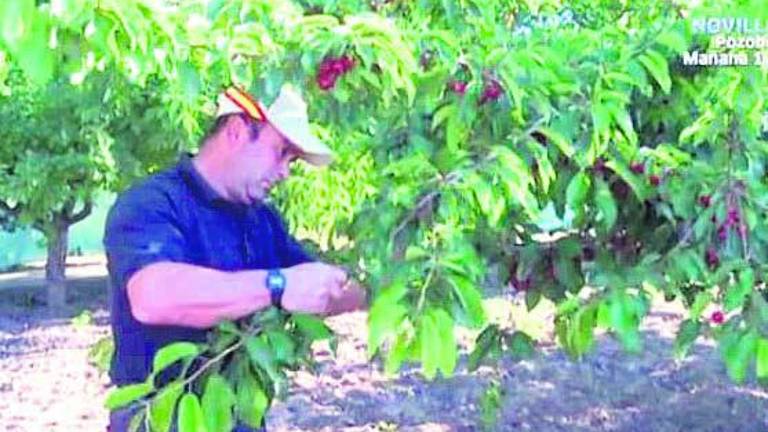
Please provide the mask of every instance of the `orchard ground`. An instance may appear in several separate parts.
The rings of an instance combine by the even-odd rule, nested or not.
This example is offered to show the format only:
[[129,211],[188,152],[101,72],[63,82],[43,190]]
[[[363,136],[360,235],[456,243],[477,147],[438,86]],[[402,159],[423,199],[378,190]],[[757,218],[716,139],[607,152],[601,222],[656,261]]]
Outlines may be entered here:
[[[768,393],[751,382],[739,387],[730,382],[712,342],[701,339],[683,363],[672,361],[672,340],[685,311],[679,304],[656,301],[642,328],[645,350],[639,357],[625,354],[619,344],[606,336],[600,336],[596,350],[580,362],[572,362],[553,343],[551,308],[544,304],[525,317],[520,300],[499,296],[487,301],[493,320],[527,330],[540,340],[539,354],[530,361],[504,363],[500,369],[483,366],[474,374],[466,372],[466,353],[473,341],[472,332],[459,332],[463,355],[454,378],[425,382],[414,369],[406,368],[400,377],[388,379],[377,365],[366,362],[365,313],[348,314],[328,320],[341,339],[335,359],[325,345],[316,347],[320,374],[295,373],[289,399],[276,405],[268,417],[269,431],[480,431],[481,397],[488,382],[498,378],[504,393],[497,431],[768,431]],[[42,272],[38,267],[0,275],[0,425],[8,432],[59,431],[105,431],[107,413],[101,406],[110,386],[106,377],[88,361],[88,350],[95,341],[109,334],[103,261],[85,261],[69,266],[69,308],[52,317],[43,306]],[[90,319],[74,319],[88,315]]]

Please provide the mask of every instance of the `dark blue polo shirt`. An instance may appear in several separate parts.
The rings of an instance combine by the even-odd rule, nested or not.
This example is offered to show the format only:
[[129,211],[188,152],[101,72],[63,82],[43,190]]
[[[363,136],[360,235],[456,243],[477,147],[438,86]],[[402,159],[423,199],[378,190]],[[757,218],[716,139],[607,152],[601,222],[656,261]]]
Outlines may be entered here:
[[150,372],[154,355],[159,348],[176,341],[206,342],[206,330],[174,326],[145,325],[133,318],[128,300],[126,286],[131,276],[148,264],[164,261],[181,262],[227,271],[287,267],[313,260],[288,233],[276,210],[263,203],[251,206],[226,202],[216,193],[195,168],[189,156],[185,154],[176,166],[149,177],[120,195],[108,215],[104,241],[112,287],[110,295],[111,322],[115,343],[115,354],[111,362],[110,376],[114,384],[122,385],[144,381]]

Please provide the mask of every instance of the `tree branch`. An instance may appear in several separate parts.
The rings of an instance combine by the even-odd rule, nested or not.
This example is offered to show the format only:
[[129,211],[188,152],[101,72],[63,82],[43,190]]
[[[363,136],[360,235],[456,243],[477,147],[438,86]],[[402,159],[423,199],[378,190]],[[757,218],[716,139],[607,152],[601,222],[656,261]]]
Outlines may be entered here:
[[91,214],[93,207],[92,200],[86,200],[83,207],[78,213],[71,214],[71,209],[65,216],[67,220],[70,224],[74,224],[81,221]]
[[[390,237],[390,241],[394,241],[407,226],[407,225],[415,220],[420,212],[434,201],[441,193],[440,187],[439,185],[436,189],[425,195],[421,198],[417,204],[408,214],[395,229]],[[445,177],[440,183],[443,185],[451,184],[459,178],[459,174],[456,172],[452,172]]]
[[[71,198],[72,199],[69,199],[65,202],[60,214],[63,221],[69,223],[69,217],[74,209],[75,205],[76,204],[75,199]],[[54,216],[55,220],[58,217]]]

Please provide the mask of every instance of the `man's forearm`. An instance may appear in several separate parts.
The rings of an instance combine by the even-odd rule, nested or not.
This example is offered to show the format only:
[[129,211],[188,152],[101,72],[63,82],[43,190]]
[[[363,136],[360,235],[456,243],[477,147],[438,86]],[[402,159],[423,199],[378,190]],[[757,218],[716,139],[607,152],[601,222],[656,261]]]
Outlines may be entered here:
[[270,295],[264,284],[266,271],[258,270],[227,272],[181,263],[164,262],[149,265],[135,274],[127,284],[128,295],[134,317],[138,320],[147,324],[164,325],[174,325],[198,328],[210,328],[225,319],[236,319],[270,306]]

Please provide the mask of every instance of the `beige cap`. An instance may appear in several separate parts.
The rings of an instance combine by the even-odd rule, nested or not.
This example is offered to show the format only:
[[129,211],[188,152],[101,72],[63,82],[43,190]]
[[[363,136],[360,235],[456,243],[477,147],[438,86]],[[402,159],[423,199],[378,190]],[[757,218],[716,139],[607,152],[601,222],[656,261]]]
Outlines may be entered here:
[[250,96],[247,92],[235,87],[230,87],[218,97],[217,117],[235,113],[245,113],[258,121],[266,121],[270,124],[291,143],[302,151],[301,158],[316,166],[325,166],[332,162],[334,157],[332,150],[311,132],[308,117],[306,103],[295,89],[289,83],[282,87],[278,97],[266,111],[261,103]]

